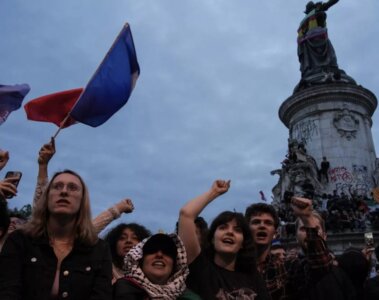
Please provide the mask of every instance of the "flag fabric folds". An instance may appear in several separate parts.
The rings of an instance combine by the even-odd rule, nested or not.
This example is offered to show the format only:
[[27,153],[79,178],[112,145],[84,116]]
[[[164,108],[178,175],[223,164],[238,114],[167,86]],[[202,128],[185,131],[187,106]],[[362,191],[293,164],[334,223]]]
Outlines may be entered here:
[[125,105],[134,87],[140,72],[129,24],[126,24],[116,39],[114,43],[95,73],[87,85],[83,93],[74,107],[70,114],[72,118],[79,122],[95,127],[99,126],[105,122],[124,105]]
[[[67,115],[79,98],[79,97],[83,90],[83,88],[78,88],[76,89],[68,90],[47,95],[34,99],[25,104],[24,107],[28,119],[36,121],[49,122],[53,123],[60,127],[64,128],[76,123],[76,121]],[[66,116],[68,118],[65,120]],[[63,125],[63,121],[65,121]]]
[[30,90],[30,86],[27,84],[17,84],[15,85],[0,85],[0,125],[5,122],[7,118],[11,112],[20,108],[23,100]]
[[24,106],[29,120],[52,122],[62,128],[67,127],[77,122],[83,123],[93,127],[97,127],[105,122],[127,102],[136,83],[140,70],[137,59],[133,40],[129,24],[125,24],[112,46],[88,83],[84,90],[80,89],[65,91],[45,96],[32,100]]

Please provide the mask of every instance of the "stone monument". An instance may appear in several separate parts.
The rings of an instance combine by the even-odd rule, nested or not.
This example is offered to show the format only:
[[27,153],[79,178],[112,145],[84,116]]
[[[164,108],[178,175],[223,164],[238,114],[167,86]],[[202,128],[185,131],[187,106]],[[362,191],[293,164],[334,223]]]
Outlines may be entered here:
[[372,92],[358,84],[339,67],[332,43],[329,39],[326,26],[326,11],[339,0],[330,0],[324,3],[320,2],[315,3],[311,1],[306,5],[305,18],[301,21],[298,31],[298,56],[300,64],[301,79],[294,89],[293,94],[284,101],[279,109],[279,118],[289,130],[288,151],[281,168],[271,172],[280,176],[278,183],[273,189],[274,204],[283,202],[285,193],[321,195],[325,193],[332,194],[334,190],[339,194],[343,193],[347,195],[354,193],[359,195],[370,196],[372,190],[379,185],[379,160],[376,155],[371,131],[372,123],[372,116],[377,106],[377,99]]

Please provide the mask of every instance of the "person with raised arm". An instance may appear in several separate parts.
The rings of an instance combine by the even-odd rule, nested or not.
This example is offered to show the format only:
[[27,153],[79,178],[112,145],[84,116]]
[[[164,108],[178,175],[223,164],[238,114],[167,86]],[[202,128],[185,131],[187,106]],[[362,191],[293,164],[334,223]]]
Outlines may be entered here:
[[[53,137],[52,137],[49,143],[44,144],[41,148],[39,152],[38,161],[38,169],[37,182],[34,197],[33,203],[33,207],[38,203],[47,185],[48,181],[48,166],[49,162],[56,152],[55,141]],[[124,213],[131,213],[134,209],[134,205],[130,199],[123,199],[106,210],[102,212],[92,220],[94,226],[97,234],[98,234],[108,225],[113,221],[118,218]]]
[[208,191],[190,201],[181,208],[179,218],[179,236],[182,240],[186,250],[190,273],[187,282],[188,287],[203,299],[229,299],[238,296],[244,299],[269,299],[263,282],[256,269],[254,251],[252,247],[250,231],[241,213],[229,211],[225,211],[218,215],[212,222],[209,230],[208,239],[209,246],[205,249],[202,249],[196,233],[196,227],[195,220],[205,207],[221,195],[227,192],[230,186],[230,181],[222,180],[216,180]]

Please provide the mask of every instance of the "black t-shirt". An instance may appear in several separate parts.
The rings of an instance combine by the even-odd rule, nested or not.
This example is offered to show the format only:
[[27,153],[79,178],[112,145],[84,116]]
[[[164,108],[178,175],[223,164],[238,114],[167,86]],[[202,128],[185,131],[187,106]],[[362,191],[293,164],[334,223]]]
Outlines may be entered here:
[[365,290],[365,299],[368,300],[375,300],[379,299],[379,276],[377,276],[375,277],[370,279],[366,281]]
[[215,264],[206,257],[202,252],[189,266],[190,274],[187,279],[187,286],[205,300],[238,299],[260,300],[269,299],[264,283],[260,276],[257,274],[255,279],[253,279],[253,275],[251,275],[235,271],[230,271],[220,267]]

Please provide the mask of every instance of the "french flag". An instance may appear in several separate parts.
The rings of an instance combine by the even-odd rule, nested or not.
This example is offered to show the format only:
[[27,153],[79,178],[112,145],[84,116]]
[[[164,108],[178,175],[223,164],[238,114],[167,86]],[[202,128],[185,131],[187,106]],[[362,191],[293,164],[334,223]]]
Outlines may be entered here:
[[136,84],[140,71],[133,40],[129,24],[126,23],[103,60],[90,80],[84,89],[80,88],[70,90],[47,95],[31,100],[24,106],[28,119],[36,121],[51,122],[62,128],[67,127],[78,122],[94,127],[101,125],[126,104]]

